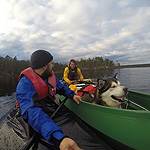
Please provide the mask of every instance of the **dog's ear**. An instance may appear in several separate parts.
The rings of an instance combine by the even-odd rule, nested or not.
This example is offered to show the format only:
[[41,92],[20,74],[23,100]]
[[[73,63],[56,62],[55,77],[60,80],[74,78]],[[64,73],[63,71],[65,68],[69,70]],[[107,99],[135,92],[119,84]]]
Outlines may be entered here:
[[105,84],[105,80],[101,79],[98,79],[97,81],[97,85],[100,90]]
[[118,73],[116,73],[114,77],[112,77],[118,79]]

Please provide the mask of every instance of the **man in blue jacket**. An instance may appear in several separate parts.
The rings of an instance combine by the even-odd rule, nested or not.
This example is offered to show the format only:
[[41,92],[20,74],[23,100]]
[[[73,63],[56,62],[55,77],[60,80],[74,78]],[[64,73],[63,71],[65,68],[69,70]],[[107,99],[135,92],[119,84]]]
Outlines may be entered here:
[[[76,121],[74,120],[75,124],[70,122],[74,117],[70,111],[64,106],[58,112],[53,119],[49,119],[53,113],[58,107],[55,96],[57,94],[63,95],[67,97],[73,98],[74,102],[75,100],[78,105],[81,97],[77,95],[71,90],[66,86],[63,85],[54,74],[52,70],[53,66],[53,57],[48,51],[42,50],[36,50],[31,56],[32,68],[28,68],[22,71],[19,78],[19,82],[16,91],[16,95],[21,111],[22,118],[38,133],[42,135],[48,142],[52,144],[56,147],[61,150],[79,150],[78,144],[81,148],[88,149],[82,143],[80,138],[86,139],[90,140],[91,138],[86,132],[82,130]],[[77,133],[79,130],[81,137]],[[96,149],[100,149],[99,147],[104,146],[100,144],[101,145]],[[78,141],[76,145],[75,139]],[[88,140],[87,143],[91,143]],[[90,150],[94,150],[93,148]]]

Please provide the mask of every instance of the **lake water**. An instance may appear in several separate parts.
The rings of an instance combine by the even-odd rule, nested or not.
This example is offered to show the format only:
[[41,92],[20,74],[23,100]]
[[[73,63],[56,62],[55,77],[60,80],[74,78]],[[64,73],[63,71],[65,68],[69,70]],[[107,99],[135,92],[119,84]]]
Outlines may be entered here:
[[150,67],[147,67],[143,68],[128,68],[120,69],[105,71],[92,72],[85,74],[86,78],[92,78],[93,81],[96,81],[96,79],[101,78],[107,79],[108,78],[113,77],[117,72],[118,74],[118,78],[122,85],[126,86],[128,89],[137,91],[141,92],[148,93],[150,94]]
[[[98,78],[102,78],[106,79],[114,76],[116,72],[117,74],[118,72],[118,78],[122,85],[123,85],[129,88],[128,89],[146,93],[150,94],[150,67],[147,67],[143,68],[127,68],[115,70],[104,71],[100,70],[96,71],[87,71],[83,72],[84,78],[91,78],[93,82],[97,80]],[[12,79],[12,76],[11,79],[5,78],[1,79],[0,82],[1,83],[0,90],[1,91],[0,94],[5,96],[3,96],[0,97],[0,118],[8,111],[13,107],[14,107],[16,99],[15,95],[14,91],[15,93],[16,81],[19,79]],[[56,76],[60,79],[62,79],[62,74],[56,74]],[[4,95],[6,93],[8,93],[8,95]],[[11,94],[12,93],[14,94]]]
[[118,73],[118,77],[121,83],[127,87],[128,87],[128,89],[137,91],[146,93],[150,94],[150,68],[149,67],[145,68],[129,68],[117,70],[114,71]]

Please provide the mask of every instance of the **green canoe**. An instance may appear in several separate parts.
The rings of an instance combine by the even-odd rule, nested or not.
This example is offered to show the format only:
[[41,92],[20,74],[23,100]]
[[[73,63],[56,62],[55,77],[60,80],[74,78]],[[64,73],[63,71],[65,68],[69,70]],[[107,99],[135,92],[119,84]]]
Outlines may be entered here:
[[[128,98],[130,101],[129,106],[137,110],[126,109],[122,109],[114,108],[98,105],[93,104],[82,101],[81,100],[79,105],[78,105],[71,99],[68,100],[65,104],[68,108],[74,112],[79,118],[89,125],[93,131],[100,136],[109,144],[113,147],[118,150],[128,149],[145,150],[149,150],[150,148],[150,95],[148,94],[129,90]],[[62,97],[60,97],[60,99],[65,99]]]

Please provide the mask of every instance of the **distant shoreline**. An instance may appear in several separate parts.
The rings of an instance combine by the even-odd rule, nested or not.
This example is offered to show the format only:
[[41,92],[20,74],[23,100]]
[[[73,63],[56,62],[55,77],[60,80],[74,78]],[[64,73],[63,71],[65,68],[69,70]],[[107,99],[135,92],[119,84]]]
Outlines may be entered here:
[[116,67],[119,68],[117,67],[122,68],[131,68],[144,67],[150,67],[150,64],[138,64],[134,65],[123,65]]

